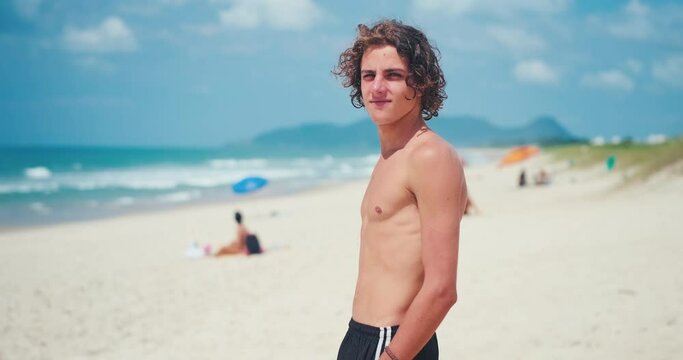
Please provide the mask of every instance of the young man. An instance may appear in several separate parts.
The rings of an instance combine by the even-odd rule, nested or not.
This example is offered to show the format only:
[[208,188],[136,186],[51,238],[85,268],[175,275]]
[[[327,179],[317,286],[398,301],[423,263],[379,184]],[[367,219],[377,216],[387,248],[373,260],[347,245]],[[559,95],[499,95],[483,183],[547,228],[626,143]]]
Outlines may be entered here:
[[438,359],[438,347],[435,331],[457,299],[456,280],[460,223],[466,204],[467,191],[461,162],[451,145],[428,128],[425,121],[437,115],[445,97],[445,81],[434,49],[421,31],[393,20],[378,22],[370,28],[364,25],[358,25],[358,35],[353,46],[342,53],[334,74],[342,78],[344,86],[351,88],[352,104],[356,107],[364,107],[377,127],[381,148],[381,155],[376,164],[361,205],[362,220],[358,277],[349,329],[338,351],[338,360],[379,359],[383,360]]

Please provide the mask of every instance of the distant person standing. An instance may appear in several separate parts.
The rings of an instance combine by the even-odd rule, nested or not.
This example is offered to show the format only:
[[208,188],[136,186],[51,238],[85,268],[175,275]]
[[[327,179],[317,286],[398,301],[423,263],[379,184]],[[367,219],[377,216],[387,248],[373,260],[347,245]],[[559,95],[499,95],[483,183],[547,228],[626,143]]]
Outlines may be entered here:
[[526,177],[526,173],[525,169],[522,169],[519,176],[518,181],[518,186],[521,187],[525,187],[527,182]]
[[359,269],[349,329],[338,351],[338,360],[379,359],[383,360],[438,359],[438,345],[435,331],[457,299],[456,280],[460,223],[466,206],[467,190],[461,161],[451,145],[431,130],[425,122],[437,115],[445,97],[445,82],[435,50],[421,31],[395,20],[385,20],[371,26],[359,25],[354,45],[342,53],[334,73],[342,79],[345,87],[350,87],[352,103],[356,108],[365,107],[377,128],[382,152],[375,166],[361,205],[361,225]]

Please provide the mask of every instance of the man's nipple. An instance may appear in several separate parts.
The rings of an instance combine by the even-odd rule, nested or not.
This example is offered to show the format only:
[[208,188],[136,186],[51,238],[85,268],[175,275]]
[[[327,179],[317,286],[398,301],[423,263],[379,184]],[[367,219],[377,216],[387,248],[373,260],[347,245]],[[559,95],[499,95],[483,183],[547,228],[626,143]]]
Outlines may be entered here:
[[374,211],[375,209],[375,212],[379,215],[381,215],[383,211],[381,207],[379,206],[375,206]]

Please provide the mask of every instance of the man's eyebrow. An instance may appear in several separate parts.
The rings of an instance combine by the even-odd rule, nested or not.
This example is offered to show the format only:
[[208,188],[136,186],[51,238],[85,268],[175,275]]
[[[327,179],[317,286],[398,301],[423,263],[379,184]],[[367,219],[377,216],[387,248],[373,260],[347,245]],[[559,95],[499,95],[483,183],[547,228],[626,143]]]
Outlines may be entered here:
[[[389,69],[384,69],[383,72],[397,72],[406,73],[408,72],[404,69],[400,68],[387,68]],[[375,73],[375,70],[363,69],[361,69],[361,73]]]

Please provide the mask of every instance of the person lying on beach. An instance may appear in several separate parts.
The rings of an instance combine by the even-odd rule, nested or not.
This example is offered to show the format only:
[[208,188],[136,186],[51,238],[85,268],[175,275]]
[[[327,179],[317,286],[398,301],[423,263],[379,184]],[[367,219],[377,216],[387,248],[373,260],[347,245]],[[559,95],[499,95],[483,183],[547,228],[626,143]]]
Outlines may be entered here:
[[353,45],[342,53],[334,73],[343,79],[345,87],[350,87],[352,104],[357,107],[364,107],[377,129],[381,150],[361,204],[360,255],[357,282],[349,328],[338,350],[337,360],[437,360],[439,351],[435,331],[457,299],[456,280],[460,223],[466,206],[467,192],[462,164],[452,146],[428,127],[426,121],[437,115],[445,97],[445,83],[435,49],[420,30],[394,20],[384,20],[372,26],[359,25],[357,37]]
[[245,253],[246,247],[246,240],[249,232],[242,222],[242,214],[239,212],[235,212],[235,220],[237,224],[236,238],[229,244],[220,248],[214,255],[215,257],[229,255],[241,254]]

